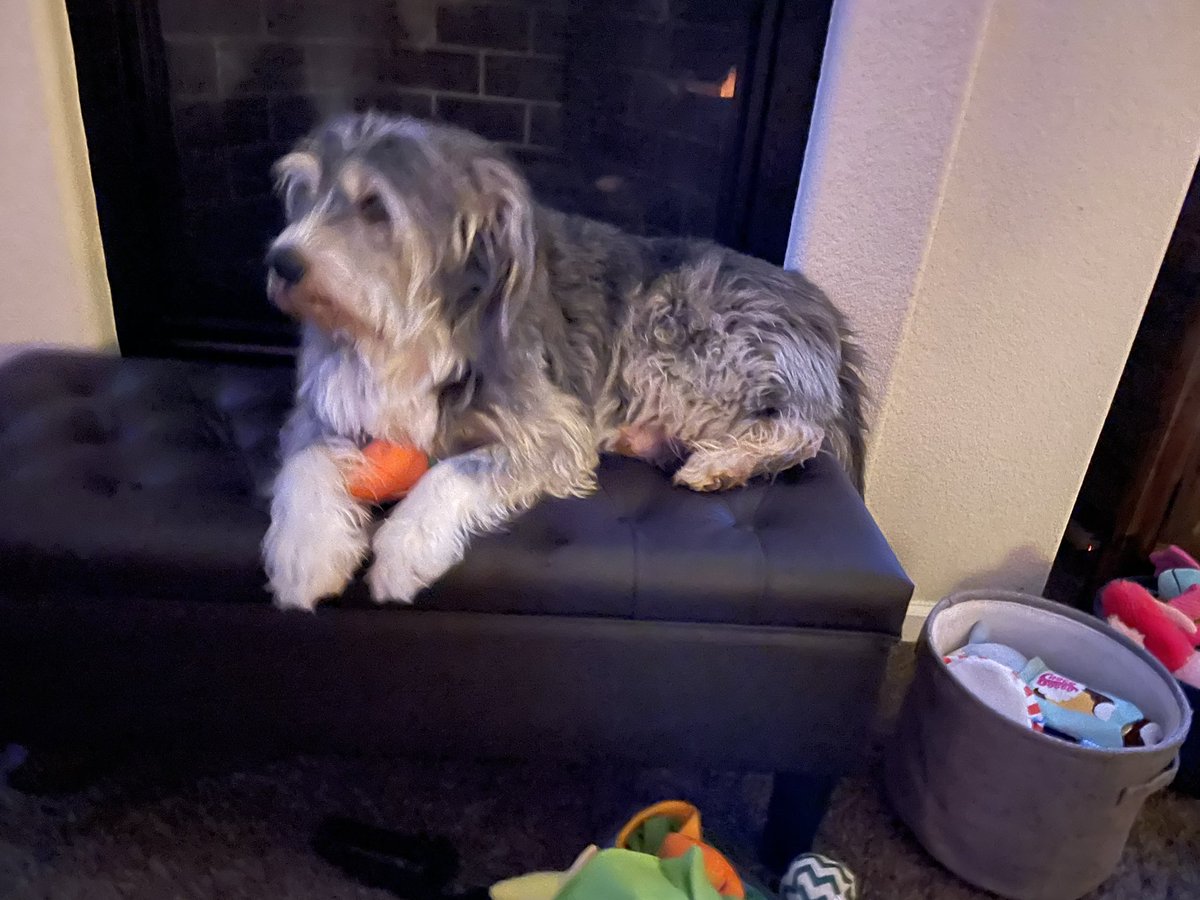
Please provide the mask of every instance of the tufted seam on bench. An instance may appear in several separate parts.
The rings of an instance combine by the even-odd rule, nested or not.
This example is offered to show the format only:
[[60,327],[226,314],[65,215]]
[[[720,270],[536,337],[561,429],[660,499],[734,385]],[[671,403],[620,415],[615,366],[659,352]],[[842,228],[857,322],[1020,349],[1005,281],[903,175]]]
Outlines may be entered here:
[[228,411],[216,400],[215,395],[207,400],[202,397],[197,389],[193,373],[188,371],[184,379],[185,386],[200,416],[205,420],[207,426],[210,422],[219,429],[227,455],[235,457],[243,475],[246,496],[255,497],[256,479],[245,450],[237,440],[236,431]]
[[597,479],[600,494],[602,494],[618,514],[617,520],[629,529],[632,556],[630,598],[631,618],[638,618],[639,581],[640,569],[639,539],[637,525],[633,517],[625,514],[621,506],[604,485],[603,479]]
[[758,547],[761,559],[759,598],[756,605],[756,611],[761,610],[765,607],[767,600],[769,562],[765,544],[761,533],[759,517],[762,510],[776,483],[776,478],[772,476],[761,492],[758,501],[750,518],[750,527]]

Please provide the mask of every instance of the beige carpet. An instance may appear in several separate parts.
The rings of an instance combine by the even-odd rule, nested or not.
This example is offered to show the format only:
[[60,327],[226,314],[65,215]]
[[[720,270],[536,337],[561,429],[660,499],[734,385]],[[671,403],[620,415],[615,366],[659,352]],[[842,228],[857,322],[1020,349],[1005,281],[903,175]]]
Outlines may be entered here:
[[[480,885],[530,868],[565,867],[587,842],[608,840],[621,819],[642,804],[677,794],[696,801],[736,858],[749,860],[770,784],[766,776],[728,773],[631,772],[610,768],[547,768],[530,765],[435,764],[388,760],[308,757],[201,776],[162,771],[146,760],[125,765],[80,793],[48,800],[0,787],[0,898],[52,898],[56,900],[124,898],[384,898],[392,895],[360,887],[321,861],[308,847],[314,827],[325,814],[340,813],[403,831],[424,831],[449,836],[463,857],[462,886]],[[928,858],[886,810],[876,783],[878,748],[872,748],[869,772],[843,781],[822,828],[817,848],[848,863],[860,876],[864,898],[954,900],[990,896],[969,888]],[[1195,900],[1200,897],[1200,801],[1168,793],[1152,799],[1138,821],[1118,872],[1094,897],[1115,900]],[[908,648],[898,651],[885,710],[892,711],[908,670]]]

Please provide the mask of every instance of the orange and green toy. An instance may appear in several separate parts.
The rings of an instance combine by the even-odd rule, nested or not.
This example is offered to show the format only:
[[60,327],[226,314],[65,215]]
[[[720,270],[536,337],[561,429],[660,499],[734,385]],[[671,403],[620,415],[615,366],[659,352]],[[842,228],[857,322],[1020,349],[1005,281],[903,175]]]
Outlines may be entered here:
[[693,847],[685,856],[672,859],[663,859],[653,855],[629,850],[613,848],[598,851],[593,847],[587,849],[567,872],[540,872],[522,876],[496,884],[489,891],[490,900],[725,900],[707,880],[699,850]]
[[561,888],[553,900],[725,900],[705,877],[704,863],[695,847],[686,856],[669,859],[629,850],[612,848],[600,852]]
[[414,447],[375,439],[362,448],[362,462],[346,474],[346,486],[350,495],[361,502],[378,504],[401,499],[410,491],[430,467],[429,459],[424,452]]
[[589,846],[566,872],[535,872],[493,885],[489,894],[491,900],[767,900],[767,893],[744,883],[726,858],[702,839],[699,810],[684,801],[665,801],[641,811],[620,830],[614,847],[602,850]]
[[703,841],[699,811],[694,805],[681,801],[668,800],[658,803],[639,812],[620,831],[615,842],[616,847],[651,854],[663,859],[672,859],[684,856],[693,848],[699,849],[707,878],[721,896],[741,900],[745,897],[745,889],[734,867],[720,852]]

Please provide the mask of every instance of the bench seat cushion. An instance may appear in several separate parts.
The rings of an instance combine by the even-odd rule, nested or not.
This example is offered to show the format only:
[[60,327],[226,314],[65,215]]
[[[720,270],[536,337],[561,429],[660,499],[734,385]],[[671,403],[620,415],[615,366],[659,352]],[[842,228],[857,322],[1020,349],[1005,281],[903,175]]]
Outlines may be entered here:
[[[245,367],[37,350],[23,354],[0,368],[0,580],[4,593],[94,597],[117,592],[162,600],[267,603],[258,550],[268,519],[266,491],[276,465],[276,435],[290,402],[293,375],[287,367]],[[821,627],[898,634],[912,587],[861,500],[836,462],[822,455],[804,467],[732,492],[702,495],[674,487],[664,473],[632,459],[605,458],[600,471],[600,490],[589,499],[544,501],[502,533],[476,539],[463,562],[417,601],[416,607],[449,612],[599,617],[764,626]],[[338,603],[349,606],[368,602],[360,582]]]

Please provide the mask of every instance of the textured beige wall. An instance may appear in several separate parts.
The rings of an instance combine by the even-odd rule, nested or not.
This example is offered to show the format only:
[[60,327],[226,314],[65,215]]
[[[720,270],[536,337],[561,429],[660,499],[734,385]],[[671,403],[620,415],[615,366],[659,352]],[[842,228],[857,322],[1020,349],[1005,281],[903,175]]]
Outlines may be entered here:
[[875,361],[870,377],[880,394],[868,468],[868,503],[917,584],[917,601],[926,604],[957,588],[988,585],[1040,591],[1116,385],[1200,149],[1200,2],[1171,0],[1151,4],[1074,0],[839,0],[813,127],[814,149],[803,176],[790,261],[825,286],[853,319]]
[[0,355],[29,343],[115,348],[115,332],[76,87],[65,7],[61,0],[4,0],[0,5],[0,285]]
[[931,3],[926,0],[895,0],[889,3],[841,0],[831,21],[788,257],[814,276],[852,318],[870,347],[866,378],[875,398],[885,397],[923,265],[987,17],[990,2]]

